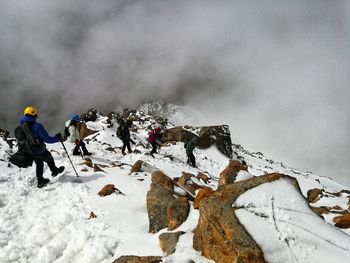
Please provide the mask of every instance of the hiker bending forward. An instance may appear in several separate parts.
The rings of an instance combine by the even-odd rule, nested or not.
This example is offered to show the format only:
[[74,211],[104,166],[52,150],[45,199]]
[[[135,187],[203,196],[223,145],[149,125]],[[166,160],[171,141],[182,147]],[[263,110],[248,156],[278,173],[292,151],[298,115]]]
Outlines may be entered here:
[[24,116],[20,120],[20,124],[27,123],[30,129],[37,144],[32,150],[33,153],[32,156],[36,164],[37,187],[41,188],[49,183],[49,179],[43,177],[43,164],[45,161],[48,165],[53,177],[64,171],[64,166],[57,168],[55,164],[54,160],[50,152],[46,148],[45,143],[55,143],[60,141],[62,137],[60,133],[57,134],[53,137],[49,136],[47,132],[41,124],[36,122],[36,119],[38,115],[38,112],[36,108],[30,106],[25,108],[24,112]]
[[152,147],[150,154],[157,153],[157,145],[160,145],[161,132],[161,128],[158,127],[153,130],[151,130],[148,134],[148,140]]
[[194,167],[196,167],[196,163],[194,154],[193,153],[194,150],[197,145],[198,141],[198,137],[193,137],[188,143],[187,141],[186,148],[186,154],[188,158],[187,159],[187,163]]
[[80,116],[78,115],[73,115],[71,119],[71,120],[66,122],[66,126],[68,129],[67,140],[72,143],[75,143],[75,147],[73,151],[73,155],[79,155],[81,154],[81,150],[83,151],[83,155],[90,156],[91,154],[87,149],[84,142],[83,141],[80,136],[80,132],[78,126],[79,121],[80,123]]

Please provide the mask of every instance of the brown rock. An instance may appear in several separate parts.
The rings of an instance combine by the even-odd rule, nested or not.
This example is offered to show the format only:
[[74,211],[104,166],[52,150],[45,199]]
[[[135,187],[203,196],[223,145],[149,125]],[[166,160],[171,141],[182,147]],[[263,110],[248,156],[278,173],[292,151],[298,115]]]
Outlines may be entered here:
[[122,256],[112,262],[115,263],[158,263],[162,262],[162,258],[158,256]]
[[94,172],[105,172],[103,169],[102,170],[99,164],[94,164],[93,168],[94,166]]
[[174,200],[170,202],[167,208],[168,230],[173,230],[180,226],[187,218],[189,213],[190,207],[188,200],[186,197],[181,197],[179,198]]
[[297,186],[297,181],[287,176],[275,173],[257,177],[236,183],[223,186],[217,191],[212,194],[209,198],[202,200],[199,209],[200,214],[197,227],[194,234],[193,246],[196,250],[201,251],[204,256],[217,262],[223,263],[230,262],[250,263],[253,262],[265,262],[262,250],[241,224],[235,214],[235,208],[231,206],[239,196],[248,190],[267,182],[271,182],[279,179],[283,177],[290,178],[291,182]]
[[230,160],[229,163],[229,165],[220,173],[219,184],[218,183],[219,187],[220,187],[225,185],[234,183],[235,179],[237,175],[240,170],[244,170],[247,171],[247,166],[244,165],[240,162],[236,160]]
[[233,154],[232,147],[232,143],[229,129],[227,125],[222,125],[220,126],[195,127],[188,126],[180,127],[176,127],[166,130],[162,138],[162,143],[182,142],[186,142],[190,140],[195,136],[198,136],[194,133],[199,130],[199,136],[198,147],[204,149],[208,148],[214,144],[218,149],[221,152],[229,158],[232,158]]
[[140,172],[141,170],[142,165],[143,161],[141,160],[137,160],[139,161],[136,161],[132,167],[130,172],[129,174],[136,172]]
[[337,216],[333,218],[333,222],[335,223],[335,226],[339,228],[346,229],[350,228],[350,214],[346,214],[338,216]]
[[332,208],[328,207],[325,206],[317,207],[310,206],[311,210],[315,213],[320,216],[322,216],[322,214],[330,214],[328,213],[332,210],[330,209]]
[[156,184],[152,183],[150,189],[147,194],[147,207],[149,222],[149,233],[155,233],[164,228],[168,226],[169,222],[168,220],[167,213],[168,204],[172,202],[175,198],[172,196],[172,192],[161,184]]
[[319,200],[322,195],[322,190],[317,188],[312,189],[308,190],[307,195],[307,199],[309,203],[315,203]]
[[195,209],[199,209],[200,202],[205,199],[209,198],[214,192],[214,190],[208,187],[204,187],[206,188],[203,188],[199,191],[194,200],[193,205]]
[[156,185],[161,185],[167,189],[173,191],[174,189],[174,185],[171,179],[165,175],[162,171],[153,171],[151,175],[151,182]]
[[79,130],[80,136],[82,139],[86,137],[95,133],[97,132],[89,129],[88,129],[85,123],[86,122],[80,122],[79,126],[77,127],[81,130]]
[[189,173],[183,172],[182,171],[182,176],[179,178],[178,183],[179,184],[183,186],[185,186],[188,181],[190,181],[191,185],[192,184],[191,177],[195,177],[195,175]]
[[203,180],[203,182],[207,183],[210,179],[210,176],[204,173],[200,172],[199,172],[196,177],[198,178],[196,179]]
[[186,233],[182,231],[179,232],[171,233],[161,233],[163,234],[159,235],[160,245],[161,249],[165,252],[166,255],[169,255],[175,252],[177,243],[180,236]]
[[106,196],[112,194],[113,192],[114,194],[116,190],[117,190],[113,184],[107,184],[109,185],[105,185],[99,192],[98,195],[102,196]]
[[86,158],[83,160],[85,161],[80,164],[85,165],[92,168],[94,167],[93,164],[92,160],[90,158]]

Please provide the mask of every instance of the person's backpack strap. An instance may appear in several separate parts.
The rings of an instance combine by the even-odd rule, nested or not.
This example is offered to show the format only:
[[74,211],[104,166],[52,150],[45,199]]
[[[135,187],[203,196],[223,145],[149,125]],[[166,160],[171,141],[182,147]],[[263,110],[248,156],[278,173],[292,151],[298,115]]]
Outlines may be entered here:
[[24,123],[19,126],[22,128],[22,129],[24,133],[27,138],[30,145],[33,146],[37,145],[37,142],[35,140],[31,130],[28,124],[29,123]]

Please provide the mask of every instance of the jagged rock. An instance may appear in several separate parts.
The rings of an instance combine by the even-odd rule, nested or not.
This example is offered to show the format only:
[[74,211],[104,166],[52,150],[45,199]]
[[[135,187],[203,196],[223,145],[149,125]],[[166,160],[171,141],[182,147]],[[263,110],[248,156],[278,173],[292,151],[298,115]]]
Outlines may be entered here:
[[94,167],[92,160],[90,158],[86,158],[85,157],[84,162],[81,163],[81,165],[85,165],[92,168]]
[[220,126],[196,127],[186,126],[182,127],[180,126],[176,127],[166,130],[162,137],[162,143],[171,142],[186,142],[196,136],[199,136],[198,147],[204,149],[208,148],[213,145],[217,147],[219,151],[229,158],[233,158],[232,143],[229,129],[227,125]]
[[134,256],[128,255],[130,256],[122,256],[117,259],[112,262],[114,263],[157,263],[162,262],[162,258],[158,256]]
[[173,230],[180,226],[187,219],[190,209],[190,205],[187,198],[185,197],[181,197],[179,198],[174,200],[169,203],[167,209],[168,229]]
[[169,255],[175,252],[177,243],[181,235],[185,234],[185,232],[181,231],[177,232],[171,233],[163,233],[160,235],[159,236],[160,245],[161,249],[165,252],[166,255]]
[[220,174],[219,182],[218,186],[220,187],[225,185],[234,183],[237,175],[239,171],[243,170],[247,171],[247,166],[236,160],[230,160],[228,165]]
[[147,194],[147,207],[149,222],[149,233],[155,233],[164,228],[168,226],[169,222],[168,220],[167,213],[168,204],[175,200],[173,196],[171,191],[167,189],[161,184],[156,184],[152,183],[150,189]]
[[210,176],[204,173],[200,172],[199,172],[196,177],[198,178],[196,179],[203,180],[204,183],[208,183],[209,179],[210,181]]
[[170,178],[165,175],[162,171],[153,171],[151,175],[151,182],[156,185],[160,185],[164,187],[164,188],[169,190],[172,191],[174,190],[174,185]]
[[105,172],[102,168],[101,170],[101,165],[99,164],[94,164],[93,169],[94,167],[94,172]]
[[92,211],[91,210],[90,215],[88,219],[89,220],[95,218],[97,218],[97,215]]
[[196,196],[194,201],[193,204],[194,209],[199,209],[199,206],[202,200],[209,198],[214,192],[214,190],[208,187],[205,187],[201,189]]
[[328,207],[325,206],[317,207],[310,206],[311,210],[315,213],[320,216],[322,216],[322,214],[330,214],[328,213],[332,210],[330,209],[332,208]]
[[[214,192],[212,196],[207,199],[203,199],[199,208],[200,214],[197,227],[194,234],[193,245],[196,250],[201,251],[204,256],[217,262],[239,262],[243,263],[260,262],[265,262],[262,250],[260,248],[241,224],[235,214],[235,209],[231,206],[241,194],[253,188],[265,183],[274,181],[286,176],[277,173],[256,177],[243,181],[237,183],[221,186],[218,191]],[[295,184],[297,184],[296,180],[294,179]]]
[[346,214],[338,216],[337,216],[333,218],[333,222],[335,223],[335,226],[343,229],[347,229],[350,228],[350,214]]
[[307,199],[309,203],[315,203],[319,200],[322,195],[322,190],[317,188],[312,189],[308,190],[307,195]]
[[91,121],[93,122],[96,121],[99,114],[97,110],[92,108],[88,110],[88,112],[81,115],[81,119],[86,122]]
[[106,196],[111,194],[115,192],[117,190],[113,184],[107,184],[109,185],[105,185],[98,193],[98,195],[102,196]]
[[141,170],[142,165],[143,161],[141,160],[139,160],[135,162],[131,169],[130,174],[136,172],[140,172]]
[[135,162],[135,163],[132,167],[129,173],[130,174],[134,173],[135,172],[147,172],[151,173],[157,171],[161,171],[156,167],[151,165],[142,161],[143,160],[139,160]]
[[192,183],[191,177],[195,177],[196,176],[190,173],[182,172],[182,176],[179,178],[178,183],[183,186],[185,186],[187,182],[191,181],[189,182]]
[[80,127],[80,137],[83,138],[84,138],[95,133],[97,132],[92,130],[91,130],[88,128],[87,127],[85,123],[83,122],[81,122],[79,123]]

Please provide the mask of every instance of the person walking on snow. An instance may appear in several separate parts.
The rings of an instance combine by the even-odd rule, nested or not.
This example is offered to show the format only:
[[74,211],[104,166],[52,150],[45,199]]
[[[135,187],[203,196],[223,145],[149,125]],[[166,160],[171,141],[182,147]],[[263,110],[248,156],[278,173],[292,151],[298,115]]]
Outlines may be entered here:
[[152,149],[150,153],[152,156],[152,154],[157,153],[157,144],[160,144],[159,141],[161,137],[161,128],[158,127],[152,130],[148,133],[148,140],[152,147]]
[[54,143],[59,142],[62,138],[61,134],[57,133],[54,137],[49,136],[42,124],[35,122],[39,114],[36,108],[31,106],[27,106],[24,111],[24,116],[20,120],[20,124],[25,124],[26,122],[32,133],[34,138],[38,145],[32,149],[33,151],[32,157],[36,163],[36,167],[37,187],[40,188],[46,186],[49,181],[49,179],[43,177],[43,166],[45,161],[47,163],[53,177],[57,176],[58,174],[63,172],[65,168],[64,166],[56,167],[54,160],[50,152],[46,148],[45,143]]
[[191,165],[192,167],[196,167],[196,163],[194,154],[193,153],[194,150],[198,143],[198,137],[194,136],[189,142],[187,142],[185,146],[187,158],[187,163]]
[[132,125],[132,120],[127,120],[123,126],[122,125],[120,137],[123,142],[122,150],[122,154],[124,155],[126,154],[125,151],[126,147],[128,149],[128,153],[132,153],[132,151],[130,145],[130,141],[132,144],[136,144],[135,143],[130,137],[130,133],[129,129]]
[[79,155],[81,154],[81,150],[83,151],[83,155],[90,156],[91,154],[87,149],[84,142],[83,141],[80,136],[79,127],[78,129],[78,124],[80,121],[80,116],[78,115],[73,115],[71,119],[72,120],[70,120],[66,122],[66,126],[68,129],[68,135],[67,140],[72,143],[75,143],[75,147],[73,151],[73,155]]

